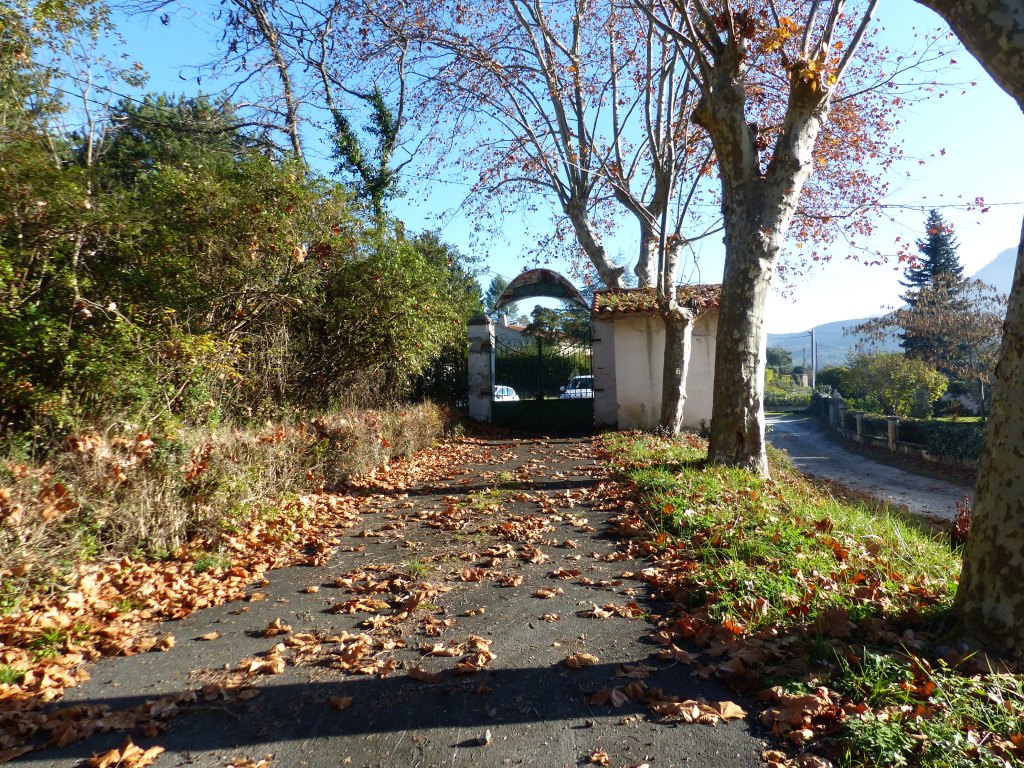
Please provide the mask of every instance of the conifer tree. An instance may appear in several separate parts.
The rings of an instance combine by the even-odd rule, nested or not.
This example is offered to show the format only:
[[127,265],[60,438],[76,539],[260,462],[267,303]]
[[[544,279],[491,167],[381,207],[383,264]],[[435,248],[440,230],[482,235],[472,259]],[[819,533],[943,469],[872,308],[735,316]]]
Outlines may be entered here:
[[[951,305],[945,309],[952,311],[955,303],[961,301],[960,288],[964,282],[963,269],[957,254],[958,245],[951,227],[937,210],[932,209],[929,213],[926,223],[926,238],[916,241],[921,257],[918,262],[908,268],[901,283],[907,290],[902,298],[912,310],[917,308],[923,291],[935,302],[934,296],[942,296],[944,301]],[[900,343],[906,355],[912,358],[938,363],[940,367],[947,341],[940,333],[906,329],[900,336]],[[933,313],[942,308],[930,307]]]

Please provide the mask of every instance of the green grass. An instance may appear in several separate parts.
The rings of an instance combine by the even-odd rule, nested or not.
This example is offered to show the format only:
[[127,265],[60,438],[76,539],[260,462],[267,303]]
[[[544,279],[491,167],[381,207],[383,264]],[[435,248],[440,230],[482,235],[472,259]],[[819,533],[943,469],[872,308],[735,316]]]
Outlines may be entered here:
[[[1014,738],[1020,739],[1019,761],[1024,751],[1024,695],[1024,676],[985,674],[971,676],[946,665],[937,649],[949,646],[952,603],[961,562],[944,537],[889,511],[835,498],[795,473],[784,454],[770,450],[772,481],[741,470],[706,464],[706,444],[691,434],[672,440],[648,434],[618,433],[604,438],[612,467],[634,484],[651,529],[661,535],[651,557],[670,564],[657,583],[676,598],[678,608],[700,623],[727,628],[739,644],[752,642],[766,651],[763,659],[750,665],[764,687],[776,684],[793,693],[825,685],[856,710],[824,737],[823,749],[844,766],[894,765],[925,766],[998,765],[1013,765]],[[738,684],[750,685],[749,673]]]
[[478,512],[483,512],[494,509],[503,505],[508,498],[512,495],[512,489],[495,487],[496,488],[488,488],[472,492],[467,497],[466,505]]
[[418,580],[423,578],[429,572],[429,565],[426,563],[418,559],[413,559],[408,565],[408,571],[411,577]]
[[24,677],[26,670],[4,664],[0,664],[0,685],[16,685],[21,683]]
[[216,569],[225,570],[230,567],[230,559],[226,554],[219,552],[204,552],[196,554],[193,564],[193,570],[197,573],[202,573]]

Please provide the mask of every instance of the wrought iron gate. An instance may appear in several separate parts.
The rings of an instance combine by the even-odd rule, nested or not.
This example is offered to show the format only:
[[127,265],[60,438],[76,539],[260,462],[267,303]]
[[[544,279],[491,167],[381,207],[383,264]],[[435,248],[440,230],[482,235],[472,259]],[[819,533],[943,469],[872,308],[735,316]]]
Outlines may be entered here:
[[[592,377],[592,363],[590,339],[523,335],[518,338],[500,338],[495,341],[494,384],[492,391],[492,423],[531,431],[554,432],[592,430],[594,422]],[[589,382],[589,386],[578,386],[567,389],[571,383],[584,384]]]

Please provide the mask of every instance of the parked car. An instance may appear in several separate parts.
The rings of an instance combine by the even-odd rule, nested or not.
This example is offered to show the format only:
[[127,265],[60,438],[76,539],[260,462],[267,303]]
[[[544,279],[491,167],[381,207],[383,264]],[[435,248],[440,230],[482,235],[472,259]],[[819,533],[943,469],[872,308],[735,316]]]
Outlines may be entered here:
[[494,391],[493,400],[509,402],[514,401],[519,401],[520,398],[512,387],[504,385],[496,385]]
[[562,388],[561,399],[571,399],[594,398],[594,393],[593,385],[594,384],[592,375],[572,377],[567,386]]

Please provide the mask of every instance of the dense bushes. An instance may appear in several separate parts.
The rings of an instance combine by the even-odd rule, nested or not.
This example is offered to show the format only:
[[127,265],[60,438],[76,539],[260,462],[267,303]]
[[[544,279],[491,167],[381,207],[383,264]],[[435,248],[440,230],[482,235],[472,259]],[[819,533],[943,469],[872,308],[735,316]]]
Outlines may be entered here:
[[808,391],[787,391],[779,389],[766,387],[764,395],[764,403],[766,407],[801,407],[805,408],[811,406],[811,393]]
[[[10,440],[32,436],[36,444],[94,424],[134,423],[153,433],[182,424],[216,424],[299,408],[322,409],[346,403],[377,405],[405,396],[412,380],[446,347],[464,337],[464,319],[479,307],[479,291],[455,251],[430,235],[407,239],[399,226],[365,216],[343,186],[255,148],[258,139],[231,128],[231,106],[202,99],[169,100],[162,97],[120,104],[119,119],[92,138],[88,157],[80,143],[43,132],[36,120],[8,120],[0,126],[0,161],[6,180],[0,188],[0,432]],[[0,94],[8,110],[28,109],[8,91]]]
[[900,420],[899,425],[899,440],[919,444],[930,454],[937,456],[946,456],[958,459],[980,459],[984,438],[985,422],[960,422],[925,420]]
[[325,417],[246,430],[224,427],[213,430],[183,428],[171,433],[124,432],[112,434],[93,432],[71,435],[45,464],[11,460],[0,466],[0,572],[22,579],[58,579],[78,562],[127,554],[161,556],[195,537],[214,538],[255,515],[276,515],[280,504],[296,493],[314,491],[429,446],[447,426],[447,415],[434,405],[418,405],[385,410],[343,409]]

